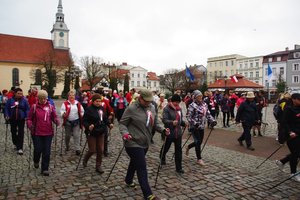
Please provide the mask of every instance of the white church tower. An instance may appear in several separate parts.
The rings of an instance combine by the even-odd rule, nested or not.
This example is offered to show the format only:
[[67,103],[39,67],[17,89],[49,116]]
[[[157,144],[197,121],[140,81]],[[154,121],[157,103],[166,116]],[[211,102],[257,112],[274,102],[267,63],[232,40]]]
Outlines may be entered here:
[[67,26],[64,21],[64,17],[62,4],[62,0],[59,0],[58,6],[58,10],[56,14],[56,21],[53,25],[53,29],[51,31],[51,37],[53,44],[54,49],[62,49],[66,50],[69,49],[69,30],[67,27]]

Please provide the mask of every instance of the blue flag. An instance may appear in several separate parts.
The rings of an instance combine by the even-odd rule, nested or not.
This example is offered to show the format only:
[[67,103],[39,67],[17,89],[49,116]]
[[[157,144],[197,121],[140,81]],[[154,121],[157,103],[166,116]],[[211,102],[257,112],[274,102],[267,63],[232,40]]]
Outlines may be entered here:
[[270,83],[272,81],[273,77],[273,73],[271,68],[268,62],[268,82]]
[[194,76],[190,71],[186,65],[186,76],[189,76],[190,77],[190,81],[193,82],[194,80]]

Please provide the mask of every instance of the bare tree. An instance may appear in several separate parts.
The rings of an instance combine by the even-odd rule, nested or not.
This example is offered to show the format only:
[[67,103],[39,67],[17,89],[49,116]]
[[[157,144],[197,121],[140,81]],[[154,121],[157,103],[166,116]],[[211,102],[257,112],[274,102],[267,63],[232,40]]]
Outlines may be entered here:
[[84,75],[86,79],[86,83],[90,88],[91,91],[100,81],[103,76],[105,76],[105,72],[101,64],[103,61],[103,59],[99,57],[89,56],[83,56],[85,57],[81,57],[81,63],[83,70]]
[[167,89],[172,92],[173,95],[176,89],[184,84],[184,77],[182,71],[183,70],[172,69],[168,69],[170,70],[166,70],[164,74],[164,78],[161,80],[160,84],[161,84]]
[[30,75],[31,79],[35,80],[35,83],[40,84],[44,87],[47,88],[49,96],[52,97],[53,95],[53,87],[56,87],[56,84],[61,82],[64,81],[65,69],[66,71],[67,66],[63,60],[61,58],[61,54],[60,56],[56,55],[55,51],[50,51],[42,53],[40,55],[36,57],[37,62],[37,66],[32,69],[31,68]]

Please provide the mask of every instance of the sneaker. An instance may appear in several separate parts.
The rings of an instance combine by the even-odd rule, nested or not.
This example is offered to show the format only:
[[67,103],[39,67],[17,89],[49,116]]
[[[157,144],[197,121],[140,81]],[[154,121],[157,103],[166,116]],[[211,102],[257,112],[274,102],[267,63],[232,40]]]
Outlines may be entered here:
[[166,161],[162,160],[161,163],[161,165],[166,165]]
[[221,127],[224,128],[226,128],[226,126]]
[[153,200],[157,199],[157,197],[153,195],[149,195],[147,198],[147,200]]
[[78,157],[81,153],[81,151],[80,150],[76,150],[76,155],[78,155]]
[[66,147],[65,151],[70,151],[70,147]]
[[253,131],[253,136],[256,137],[257,137],[256,133],[254,132]]
[[85,168],[87,166],[87,162],[84,158],[82,163]]
[[49,172],[47,171],[43,171],[42,174],[44,176],[49,176]]
[[243,142],[241,141],[243,140],[237,139],[238,143],[239,141],[240,146],[244,146]]
[[19,155],[23,155],[23,150],[21,149],[19,149],[18,152]]
[[247,146],[247,149],[252,150],[252,151],[256,149],[251,146]]
[[205,164],[203,160],[201,159],[200,158],[197,162],[199,165],[204,166]]
[[34,163],[34,166],[36,169],[39,168],[39,163]]
[[229,123],[228,125],[227,123],[227,127],[230,127]]
[[130,187],[130,188],[135,190],[137,187],[134,183],[129,184],[125,182],[128,187]]
[[279,168],[279,170],[284,171],[284,170],[283,167],[284,169],[284,165],[280,160],[276,160],[275,163]]
[[263,136],[260,131],[258,134],[258,136],[263,137]]
[[185,145],[186,151],[185,152],[188,157],[189,153],[189,148],[187,144],[186,147]]
[[103,174],[104,172],[104,170],[100,167],[101,168],[97,168],[96,171],[97,172],[100,174]]
[[108,151],[107,153],[106,151],[104,154],[104,157],[108,157],[109,155]]
[[184,170],[182,169],[178,169],[180,170],[176,170],[176,172],[180,173],[184,173]]
[[299,174],[295,176],[294,175],[296,174],[291,174],[291,176],[294,176],[292,179],[298,182],[300,182],[300,175]]

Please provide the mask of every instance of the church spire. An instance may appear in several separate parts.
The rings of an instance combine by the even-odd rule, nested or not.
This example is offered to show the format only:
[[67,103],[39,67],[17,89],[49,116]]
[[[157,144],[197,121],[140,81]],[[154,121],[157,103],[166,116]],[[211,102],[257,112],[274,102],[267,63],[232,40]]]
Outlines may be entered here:
[[64,21],[64,16],[62,4],[62,0],[59,0],[58,3],[57,11],[56,16],[56,20],[54,24],[53,23],[53,28],[51,31],[51,36],[53,43],[53,47],[56,49],[68,49],[69,47],[69,30],[67,27],[67,26]]

